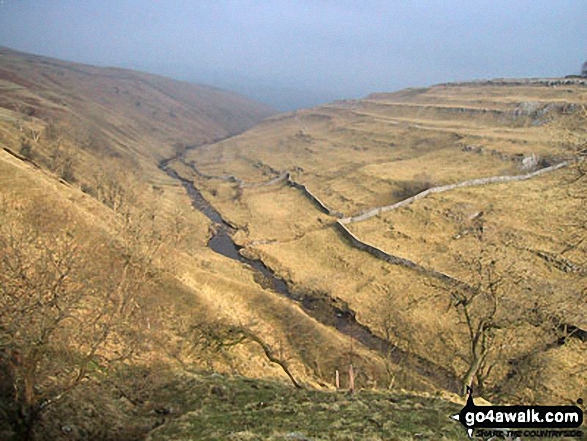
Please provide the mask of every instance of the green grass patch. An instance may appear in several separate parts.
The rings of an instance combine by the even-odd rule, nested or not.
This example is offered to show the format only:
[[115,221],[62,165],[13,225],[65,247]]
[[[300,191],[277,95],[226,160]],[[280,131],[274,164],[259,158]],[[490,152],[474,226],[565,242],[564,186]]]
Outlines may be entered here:
[[216,374],[196,380],[188,393],[193,399],[191,411],[153,431],[149,437],[151,441],[166,440],[265,440],[356,440],[467,439],[464,430],[449,417],[460,409],[458,405],[434,398],[396,392],[360,391],[352,395],[342,392],[307,390],[299,391],[280,383],[239,378],[226,378]]

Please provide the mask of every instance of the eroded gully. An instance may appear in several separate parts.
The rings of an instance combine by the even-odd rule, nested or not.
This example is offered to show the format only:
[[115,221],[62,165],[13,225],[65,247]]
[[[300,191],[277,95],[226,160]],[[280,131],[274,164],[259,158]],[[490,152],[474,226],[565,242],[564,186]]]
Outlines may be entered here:
[[213,222],[213,233],[207,244],[213,251],[248,266],[254,272],[254,280],[265,289],[269,289],[298,303],[307,314],[326,326],[332,326],[340,332],[358,341],[370,349],[378,352],[384,356],[424,377],[437,387],[454,392],[459,392],[459,382],[452,372],[424,358],[405,351],[373,333],[369,328],[356,320],[355,313],[346,303],[326,295],[303,291],[294,286],[290,286],[286,281],[279,277],[261,261],[245,257],[239,251],[243,248],[236,244],[232,238],[237,229],[224,220],[222,216],[203,196],[192,181],[181,176],[169,166],[170,162],[177,160],[184,163],[185,152],[177,154],[170,158],[160,161],[159,168],[172,178],[181,182],[191,200],[192,206],[201,212]]

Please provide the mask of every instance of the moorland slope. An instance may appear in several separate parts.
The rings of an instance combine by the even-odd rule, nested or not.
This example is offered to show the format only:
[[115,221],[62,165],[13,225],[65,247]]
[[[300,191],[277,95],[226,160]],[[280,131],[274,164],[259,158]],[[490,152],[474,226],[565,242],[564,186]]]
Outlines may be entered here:
[[[237,439],[304,437],[347,439],[360,432],[375,439],[458,436],[447,416],[456,406],[431,395],[456,400],[462,383],[472,378],[480,394],[499,401],[568,402],[585,395],[585,250],[579,239],[585,219],[575,159],[584,140],[584,111],[587,89],[581,80],[507,81],[442,85],[371,96],[276,116],[271,109],[231,93],[128,70],[80,65],[0,48],[0,224],[2,307],[0,314],[0,388],[2,420],[0,435],[57,439],[153,439],[190,438],[195,433]],[[368,215],[430,189],[487,177],[525,175],[553,166],[553,170],[524,179],[454,188]],[[349,387],[349,364],[353,364],[356,389],[396,389],[344,396],[334,391],[338,370],[342,389]],[[464,318],[471,316],[483,345],[474,346]],[[325,412],[318,425],[308,425],[319,412]]]
[[567,399],[584,394],[587,377],[581,357],[585,347],[585,250],[577,236],[584,229],[584,199],[580,197],[582,166],[574,161],[585,146],[584,124],[587,89],[584,79],[549,79],[541,80],[500,80],[450,84],[372,95],[360,100],[337,102],[268,119],[247,132],[224,141],[189,151],[177,169],[196,184],[227,220],[238,229],[235,238],[247,254],[261,259],[295,288],[343,300],[362,324],[399,347],[446,368],[457,378],[474,383],[489,397],[507,399],[518,396],[528,400]]

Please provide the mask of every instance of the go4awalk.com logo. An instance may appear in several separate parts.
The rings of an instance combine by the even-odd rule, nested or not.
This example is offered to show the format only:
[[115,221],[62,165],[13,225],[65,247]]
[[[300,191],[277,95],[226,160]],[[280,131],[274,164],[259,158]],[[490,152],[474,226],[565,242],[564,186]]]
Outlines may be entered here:
[[451,417],[460,422],[468,432],[469,437],[476,436],[487,438],[497,436],[513,438],[520,437],[560,438],[565,437],[582,437],[583,433],[579,428],[583,422],[583,411],[576,405],[560,406],[476,406],[473,401],[472,391],[469,387],[467,403],[459,413]]

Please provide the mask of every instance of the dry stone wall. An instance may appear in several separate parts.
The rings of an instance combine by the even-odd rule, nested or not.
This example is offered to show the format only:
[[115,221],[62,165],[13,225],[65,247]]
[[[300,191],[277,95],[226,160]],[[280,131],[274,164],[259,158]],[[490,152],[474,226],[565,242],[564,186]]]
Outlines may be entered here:
[[427,268],[419,264],[408,259],[390,254],[370,244],[359,239],[344,225],[340,219],[336,223],[338,231],[355,247],[391,264],[403,266],[417,271],[426,275],[442,281],[452,286],[456,286],[471,292],[474,291],[474,288],[462,281],[442,272]]
[[568,165],[568,162],[563,162],[556,165],[549,167],[527,174],[512,176],[502,176],[476,179],[450,185],[435,187],[424,191],[414,196],[392,205],[376,208],[368,211],[357,216],[338,219],[336,225],[339,232],[355,247],[391,264],[400,265],[417,271],[442,281],[453,286],[456,286],[474,292],[475,288],[462,281],[442,272],[427,268],[419,264],[408,259],[390,254],[358,238],[348,229],[346,225],[368,219],[381,213],[397,209],[410,204],[431,194],[438,193],[454,189],[495,183],[527,180],[540,175],[559,169]]
[[451,87],[474,86],[480,86],[484,85],[493,86],[509,86],[540,85],[549,87],[575,85],[582,86],[587,86],[587,79],[580,77],[570,77],[566,78],[548,78],[526,79],[497,79],[444,83],[439,84],[439,86]]
[[363,221],[382,213],[394,210],[408,205],[431,194],[439,193],[460,188],[507,182],[522,181],[530,179],[534,177],[554,171],[568,165],[567,161],[548,167],[547,167],[534,172],[520,175],[506,176],[500,176],[476,179],[465,181],[459,183],[430,188],[416,195],[394,204],[386,206],[375,208],[362,213],[356,216],[339,219],[342,224],[348,224]]
[[287,179],[288,179],[289,173],[287,172],[282,172],[276,177],[268,181],[259,183],[247,183],[241,180],[238,180],[240,188],[252,188],[269,186],[277,184]]
[[537,171],[521,175],[507,176],[499,176],[469,180],[454,184],[430,188],[416,195],[394,204],[371,209],[356,216],[346,217],[341,213],[331,209],[304,185],[293,180],[289,171],[283,172],[278,176],[266,182],[252,184],[248,184],[234,176],[223,176],[219,177],[204,175],[196,169],[195,165],[191,163],[191,168],[199,175],[208,179],[220,179],[238,183],[240,188],[270,186],[285,180],[288,185],[301,191],[318,209],[324,213],[338,218],[335,225],[342,236],[349,241],[351,245],[376,257],[391,264],[404,266],[453,286],[470,291],[475,291],[474,287],[445,273],[432,269],[427,268],[411,260],[388,253],[377,247],[359,239],[345,225],[366,220],[379,214],[397,209],[408,205],[431,194],[439,193],[455,189],[497,183],[523,181],[548,173],[566,166],[570,163],[566,161],[552,166],[543,168]]
[[296,182],[292,179],[289,173],[287,173],[287,179],[288,185],[300,190],[305,196],[309,199],[323,212],[327,214],[338,218],[342,218],[343,214],[339,212],[330,209],[315,195],[304,185]]

